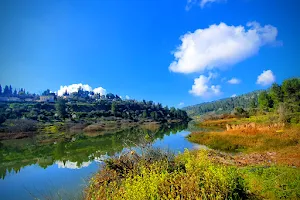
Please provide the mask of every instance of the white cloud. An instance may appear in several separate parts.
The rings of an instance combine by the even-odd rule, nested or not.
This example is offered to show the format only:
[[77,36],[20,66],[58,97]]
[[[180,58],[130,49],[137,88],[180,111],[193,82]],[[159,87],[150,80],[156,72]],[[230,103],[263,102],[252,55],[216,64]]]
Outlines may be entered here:
[[275,77],[272,71],[270,70],[265,70],[267,71],[263,71],[263,73],[258,76],[257,81],[256,83],[262,85],[262,86],[266,86],[271,84],[275,82]]
[[232,97],[236,97],[238,95],[234,94],[232,95],[230,96]]
[[190,10],[193,5],[198,5],[203,9],[205,6],[206,5],[210,3],[226,1],[227,0],[188,0],[187,2],[186,9],[187,11]]
[[257,53],[261,47],[268,44],[275,43],[277,35],[277,28],[270,25],[260,26],[260,24],[256,22],[249,22],[246,27],[242,26],[230,26],[224,23],[220,23],[219,25],[214,24],[205,29],[199,29],[192,33],[189,32],[182,36],[181,39],[182,44],[178,47],[174,53],[175,60],[170,64],[169,69],[174,72],[189,74],[187,73],[202,72],[217,69],[223,69],[231,65],[233,65],[246,59]]
[[126,94],[125,99],[129,100],[131,98],[127,95]]
[[95,94],[105,95],[106,93],[106,89],[105,89],[101,87],[97,87],[99,88],[94,88],[93,91]]
[[60,88],[57,92],[58,97],[59,96],[63,96],[66,90],[69,93],[77,92],[80,87],[85,91],[93,91],[94,93],[101,94],[101,95],[106,94],[106,89],[105,89],[101,87],[97,87],[99,88],[92,89],[92,87],[87,84],[78,83],[80,84],[73,84],[66,86],[60,86]]
[[56,161],[56,163],[58,166],[58,168],[63,168],[74,169],[78,169],[86,167],[87,167],[92,163],[89,161],[87,162],[83,162],[80,166],[79,164],[79,167],[77,162],[66,161],[65,163],[62,161]]
[[240,80],[236,78],[231,78],[233,79],[228,80],[228,83],[233,84],[239,84],[241,81]]
[[180,107],[184,106],[184,102],[181,102],[177,105]]
[[199,78],[194,79],[194,84],[189,92],[190,93],[196,96],[199,96],[207,98],[218,95],[221,93],[221,86],[219,85],[211,85],[210,82],[211,79],[215,77],[214,76],[211,72],[208,77],[204,76],[205,75],[200,75]]

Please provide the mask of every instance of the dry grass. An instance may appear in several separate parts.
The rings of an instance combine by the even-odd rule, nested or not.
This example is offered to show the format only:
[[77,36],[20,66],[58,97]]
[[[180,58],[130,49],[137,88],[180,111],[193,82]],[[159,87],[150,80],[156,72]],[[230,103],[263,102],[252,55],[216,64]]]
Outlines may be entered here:
[[220,132],[208,132],[210,133],[196,132],[192,133],[189,137],[189,140],[197,143],[206,145],[211,148],[220,150],[225,151],[235,152],[252,153],[259,153],[263,156],[265,154],[269,152],[275,153],[274,158],[276,162],[292,165],[300,166],[300,127],[292,127],[290,128],[286,128],[280,131],[273,129],[264,131],[260,131],[255,129],[237,130],[226,131]]
[[204,121],[199,124],[197,125],[201,127],[204,126],[225,126],[227,124],[237,121],[237,118],[230,118],[228,119],[209,120],[206,120]]

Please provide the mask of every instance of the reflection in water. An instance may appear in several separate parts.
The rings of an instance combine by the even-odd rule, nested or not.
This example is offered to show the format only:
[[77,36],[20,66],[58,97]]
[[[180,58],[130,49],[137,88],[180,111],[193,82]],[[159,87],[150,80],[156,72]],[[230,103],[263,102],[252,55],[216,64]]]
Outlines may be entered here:
[[75,169],[80,169],[84,167],[88,167],[92,162],[91,161],[87,162],[80,163],[82,164],[78,166],[78,163],[76,162],[67,161],[65,162],[60,161],[56,161],[56,163],[58,166],[58,168],[62,168]]
[[174,134],[179,131],[187,128],[187,124],[167,124],[154,128],[136,127],[127,129],[121,132],[97,136],[93,133],[93,137],[88,136],[84,133],[80,133],[75,135],[66,135],[58,137],[50,143],[45,143],[45,141],[39,138],[28,138],[19,140],[3,141],[0,144],[0,175],[3,180],[7,173],[13,172],[18,173],[25,166],[36,164],[45,169],[49,166],[51,166],[56,163],[59,168],[63,168],[78,169],[89,166],[91,162],[95,160],[100,162],[108,156],[111,156],[118,152],[121,152],[124,147],[132,147],[140,144],[145,141],[145,137],[150,142],[157,139],[161,139],[166,135]]

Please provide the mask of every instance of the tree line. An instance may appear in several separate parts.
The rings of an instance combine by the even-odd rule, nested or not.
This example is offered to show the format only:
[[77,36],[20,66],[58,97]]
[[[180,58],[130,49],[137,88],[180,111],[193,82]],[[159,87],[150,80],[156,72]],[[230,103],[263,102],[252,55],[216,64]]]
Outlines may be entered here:
[[18,97],[22,98],[20,97],[31,96],[36,96],[36,94],[31,94],[28,92],[23,88],[17,89],[18,88],[13,89],[11,85],[5,85],[3,89],[1,85],[0,86],[0,96],[5,97]]
[[42,123],[52,123],[65,121],[93,123],[106,118],[116,118],[127,119],[136,121],[145,120],[151,120],[163,122],[178,119],[182,121],[188,121],[189,117],[185,111],[173,107],[169,108],[167,106],[163,107],[162,104],[151,101],[144,101],[128,100],[124,101],[120,99],[118,100],[110,100],[106,99],[90,103],[86,102],[71,102],[59,97],[55,104],[51,103],[33,102],[18,102],[12,103],[4,102],[0,103],[0,128],[2,123],[3,127],[11,120],[19,119],[26,120],[31,120]]
[[255,115],[259,113],[263,113],[272,112],[279,115],[280,121],[293,122],[298,123],[300,120],[299,114],[300,110],[300,78],[291,78],[283,81],[281,85],[274,83],[269,89],[265,90],[256,91],[236,97],[228,98],[216,101],[205,103],[200,104],[183,108],[189,115],[193,116],[202,115],[210,113],[219,114],[232,113],[238,116],[247,117],[251,115]]
[[213,112],[216,114],[220,114],[231,113],[236,107],[240,107],[241,108],[246,109],[250,107],[253,105],[257,106],[258,102],[258,97],[262,90],[258,90],[253,92],[234,97],[228,98],[223,99],[211,102],[207,102],[183,108],[183,110],[187,111],[187,113],[191,116],[203,115],[207,113]]

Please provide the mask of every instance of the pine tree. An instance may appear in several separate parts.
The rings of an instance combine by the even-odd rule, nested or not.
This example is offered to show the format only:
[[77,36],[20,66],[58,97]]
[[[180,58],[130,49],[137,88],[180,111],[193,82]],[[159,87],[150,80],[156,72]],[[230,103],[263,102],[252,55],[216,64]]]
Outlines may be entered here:
[[10,84],[9,89],[9,95],[11,96],[13,94],[12,87]]
[[8,96],[9,94],[9,87],[6,85],[3,92],[3,95]]

